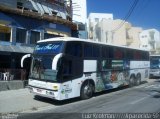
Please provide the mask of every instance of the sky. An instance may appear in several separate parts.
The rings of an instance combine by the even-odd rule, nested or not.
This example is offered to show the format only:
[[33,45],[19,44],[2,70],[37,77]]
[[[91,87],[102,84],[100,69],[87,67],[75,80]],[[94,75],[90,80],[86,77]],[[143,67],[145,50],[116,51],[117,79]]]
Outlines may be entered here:
[[[145,30],[146,29],[150,29],[154,28],[160,31],[160,0],[139,0],[137,5],[132,13],[128,19],[127,22],[129,22],[135,27],[141,27]],[[124,20],[124,19],[132,5],[133,5],[134,0],[87,0],[87,15],[89,15],[89,13],[112,13],[114,19],[120,19]]]

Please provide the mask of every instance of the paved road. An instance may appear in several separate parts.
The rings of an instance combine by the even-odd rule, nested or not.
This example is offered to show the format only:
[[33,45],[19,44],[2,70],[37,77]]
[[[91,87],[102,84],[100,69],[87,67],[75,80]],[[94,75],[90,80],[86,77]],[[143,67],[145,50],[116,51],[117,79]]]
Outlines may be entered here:
[[[83,101],[78,98],[76,98],[71,100],[67,100],[62,102],[54,101],[50,99],[44,98],[39,98],[33,99],[32,93],[31,95],[28,90],[24,89],[18,90],[17,92],[13,91],[4,92],[0,92],[0,111],[1,113],[12,112],[27,112],[27,113],[23,113],[19,117],[23,119],[32,118],[36,119],[51,118],[65,118],[67,117],[71,119],[71,118],[75,118],[79,115],[79,118],[89,118],[89,115],[84,115],[79,113],[104,113],[153,113],[157,114],[157,112],[160,112],[160,80],[156,78],[156,80],[141,85],[137,87],[114,90],[108,91],[94,95],[94,97],[88,100],[83,100]],[[33,113],[29,113],[30,112],[35,112]],[[74,114],[77,113],[79,114]]]
[[[42,110],[37,114],[26,114],[20,117],[23,119],[28,118],[40,119],[43,118],[49,118],[47,119],[54,118],[60,118],[58,119],[65,118],[77,118],[75,117],[84,118],[89,118],[93,116],[94,115],[86,115],[86,113],[148,113],[154,113],[150,115],[147,116],[152,116],[152,119],[154,116],[158,119],[160,118],[160,107],[160,80],[157,79],[156,81],[144,84],[137,87],[122,89],[124,90],[113,90],[109,92],[105,92],[100,94],[96,94],[92,99],[80,101],[79,99],[75,99],[63,102],[55,102],[51,104],[58,106],[55,109],[55,107]],[[45,99],[39,99],[42,101]],[[113,115],[108,115],[111,116]]]

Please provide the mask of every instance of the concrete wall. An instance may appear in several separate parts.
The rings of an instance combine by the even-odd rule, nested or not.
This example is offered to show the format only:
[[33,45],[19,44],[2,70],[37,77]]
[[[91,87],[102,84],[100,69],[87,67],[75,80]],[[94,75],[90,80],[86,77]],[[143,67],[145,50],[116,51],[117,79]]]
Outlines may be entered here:
[[131,27],[128,31],[129,37],[130,37],[132,41],[130,45],[129,46],[129,47],[138,48],[140,47],[140,41],[139,36],[142,31],[142,28],[138,27]]
[[126,27],[124,24],[122,27],[115,31],[112,31],[116,28],[117,28],[122,21],[123,20],[114,20],[104,19],[96,25],[95,30],[94,32],[93,30],[93,35],[96,35],[92,38],[97,38],[97,41],[104,42],[104,43],[108,43],[118,45],[126,45]]
[[160,41],[160,34],[158,30],[154,29],[146,29],[148,30],[143,30],[141,34],[140,32],[140,42],[141,40],[140,48],[142,48],[150,50],[155,50],[159,47],[158,44]]
[[28,81],[14,80],[12,81],[0,81],[0,91],[11,90],[20,89],[24,88],[28,85]]
[[[100,23],[102,22],[100,21],[107,20],[113,20],[113,14],[109,14],[99,13],[90,13],[87,21],[87,26],[88,34],[88,38],[94,40],[94,41],[98,41],[99,39],[98,40],[96,35],[95,37],[95,35],[97,31],[97,28],[95,27],[98,27],[98,30],[100,30],[101,29],[102,30],[101,26],[102,25],[96,26],[97,25]],[[100,31],[99,31],[97,32],[102,32]]]
[[[139,34],[142,30],[142,28],[136,27],[131,27],[133,26],[129,23],[128,22],[122,23],[125,21],[118,19],[114,20],[110,19],[103,19],[96,24],[95,27],[93,23],[92,31],[89,31],[89,34],[91,38],[95,41],[97,41],[112,44],[122,46],[134,47],[139,48],[140,42],[139,38]],[[122,24],[123,23],[123,25],[119,25]]]

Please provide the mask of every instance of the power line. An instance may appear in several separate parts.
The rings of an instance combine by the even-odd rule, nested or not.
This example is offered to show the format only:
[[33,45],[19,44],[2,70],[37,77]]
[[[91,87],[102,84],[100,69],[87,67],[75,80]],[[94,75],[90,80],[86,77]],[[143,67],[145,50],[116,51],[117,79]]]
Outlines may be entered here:
[[124,20],[115,28],[110,32],[112,32],[116,31],[122,27],[131,15],[133,12],[139,1],[140,0],[135,0],[129,10],[127,14],[124,18]]

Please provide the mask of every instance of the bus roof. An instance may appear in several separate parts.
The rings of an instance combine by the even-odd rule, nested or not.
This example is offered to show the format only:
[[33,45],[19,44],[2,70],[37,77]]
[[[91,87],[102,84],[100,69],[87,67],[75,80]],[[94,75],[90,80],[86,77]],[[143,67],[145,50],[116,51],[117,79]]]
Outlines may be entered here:
[[105,45],[114,46],[124,48],[130,49],[134,49],[143,51],[147,51],[149,50],[141,49],[133,48],[125,46],[120,46],[107,43],[100,42],[89,40],[91,39],[85,39],[70,37],[54,37],[56,38],[51,38],[38,41],[37,43],[47,42],[56,41],[80,41],[85,42],[98,44]]

